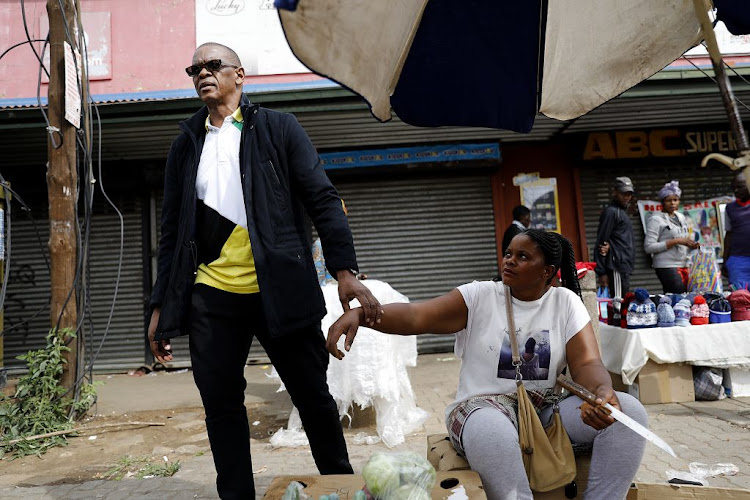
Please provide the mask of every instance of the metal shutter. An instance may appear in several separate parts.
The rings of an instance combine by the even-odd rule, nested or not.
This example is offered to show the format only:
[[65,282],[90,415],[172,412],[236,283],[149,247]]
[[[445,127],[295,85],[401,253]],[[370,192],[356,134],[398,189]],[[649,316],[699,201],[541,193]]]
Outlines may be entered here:
[[[366,177],[354,182],[334,182],[347,207],[349,223],[353,234],[360,271],[375,279],[385,281],[413,301],[428,299],[446,293],[458,285],[476,280],[493,279],[498,273],[493,207],[489,175],[418,177],[412,176],[389,180],[383,180]],[[419,353],[453,351],[454,335],[423,335],[418,338]]]
[[[184,335],[173,339],[172,345],[174,360],[172,365],[176,367],[190,367],[191,363],[188,337]],[[252,343],[248,358],[248,362],[268,362],[268,357],[263,348],[255,338]],[[155,248],[158,248],[158,242],[161,236],[161,216],[163,201],[163,189],[156,194],[156,201],[155,205],[156,209],[156,230],[157,240]],[[153,275],[156,276],[155,269]]]
[[[662,162],[644,159],[636,165],[625,162],[606,163],[598,162],[584,166],[581,170],[581,181],[586,238],[590,258],[593,262],[599,217],[602,209],[610,203],[612,186],[615,176],[629,176],[634,184],[639,199],[658,199],[657,194],[663,185],[671,180],[678,180],[683,191],[681,201],[689,203],[724,195],[731,194],[731,181],[735,173],[722,166],[700,168],[698,159],[690,163],[685,160],[680,163]],[[636,248],[636,260],[635,269],[631,278],[631,288],[644,287],[652,293],[661,293],[662,288],[651,266],[651,257],[643,251],[644,231],[638,214],[631,216]]]
[[[86,332],[85,363],[90,364],[93,354],[99,353],[94,365],[95,370],[120,370],[136,367],[144,362],[145,349],[143,316],[142,205],[141,200],[122,197],[114,200],[124,217],[124,250],[117,300],[110,326],[105,339],[105,331],[114,292],[120,248],[120,227],[118,215],[103,201],[95,201],[91,224],[90,257],[90,303],[93,328],[91,332],[88,320],[83,324]],[[6,328],[28,318],[48,301],[50,293],[49,274],[32,224],[18,209],[13,214],[11,242],[12,247],[10,277],[5,309]],[[47,308],[34,319],[22,327],[7,332],[4,339],[4,363],[11,369],[23,368],[23,362],[16,360],[15,356],[44,346],[44,338],[50,327],[49,309]],[[36,223],[46,254],[49,231],[49,224],[46,213],[47,199],[34,202]]]
[[[50,285],[49,272],[44,260],[44,255],[48,253],[48,242],[49,228],[47,200],[23,198],[31,206],[39,235],[37,239],[32,222],[21,210],[18,203],[12,201],[10,256],[8,271],[8,285],[4,307],[4,326],[6,330],[3,338],[4,354],[4,366],[13,372],[25,369],[25,363],[15,358],[19,355],[45,346],[45,337],[50,328],[50,316],[48,304],[50,293]],[[25,320],[30,320],[22,325]]]

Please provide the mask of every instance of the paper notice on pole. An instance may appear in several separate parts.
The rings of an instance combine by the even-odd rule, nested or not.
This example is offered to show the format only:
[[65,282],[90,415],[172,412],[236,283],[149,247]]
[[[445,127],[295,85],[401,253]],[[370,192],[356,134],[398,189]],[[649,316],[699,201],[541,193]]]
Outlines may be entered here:
[[65,119],[75,127],[80,129],[81,103],[81,98],[79,90],[80,58],[73,52],[72,48],[68,42],[64,42],[65,58]]

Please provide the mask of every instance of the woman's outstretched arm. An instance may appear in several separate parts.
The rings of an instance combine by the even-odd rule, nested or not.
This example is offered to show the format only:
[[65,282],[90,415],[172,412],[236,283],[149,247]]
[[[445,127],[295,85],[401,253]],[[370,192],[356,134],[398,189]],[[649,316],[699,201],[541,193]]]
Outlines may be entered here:
[[457,332],[467,327],[468,310],[463,298],[457,288],[439,297],[422,302],[412,303],[395,303],[382,306],[384,311],[379,322],[374,325],[366,324],[362,308],[355,308],[345,313],[329,328],[327,346],[330,353],[338,359],[344,358],[344,353],[338,349],[337,342],[343,334],[346,338],[344,348],[349,351],[356,335],[359,326],[365,326],[386,333],[405,335],[415,335],[427,333],[436,334],[449,334]]

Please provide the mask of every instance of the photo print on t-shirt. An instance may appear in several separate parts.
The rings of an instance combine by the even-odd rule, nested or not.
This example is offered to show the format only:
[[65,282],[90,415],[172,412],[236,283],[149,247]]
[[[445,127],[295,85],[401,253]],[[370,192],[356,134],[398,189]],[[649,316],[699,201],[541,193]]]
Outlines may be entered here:
[[[550,360],[550,334],[549,330],[541,330],[530,335],[523,341],[520,337],[519,351],[522,363],[520,369],[523,380],[547,380],[549,374]],[[497,374],[497,378],[515,379],[516,375],[516,370],[512,363],[512,351],[508,334],[506,333],[504,337],[499,359]]]

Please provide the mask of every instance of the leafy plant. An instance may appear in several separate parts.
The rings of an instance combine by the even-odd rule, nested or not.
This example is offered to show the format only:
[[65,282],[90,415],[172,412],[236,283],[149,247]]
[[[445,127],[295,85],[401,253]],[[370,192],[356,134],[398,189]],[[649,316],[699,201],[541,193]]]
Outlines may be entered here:
[[135,477],[139,479],[143,479],[149,477],[170,477],[180,470],[180,461],[165,464],[151,462],[147,456],[139,457],[123,456],[106,472],[102,476],[103,479],[114,480],[121,480],[127,477]]
[[95,387],[89,384],[82,386],[80,399],[76,402],[64,398],[66,391],[60,384],[64,362],[63,354],[70,350],[65,344],[65,339],[75,336],[75,332],[69,329],[58,330],[52,329],[46,337],[46,347],[17,357],[27,363],[28,372],[19,379],[16,391],[13,397],[0,396],[0,454],[10,453],[17,457],[34,454],[40,455],[50,448],[67,444],[64,436],[54,436],[31,440],[22,440],[13,444],[9,444],[12,440],[72,429],[73,422],[68,415],[72,408],[78,414],[83,414],[95,400]]

